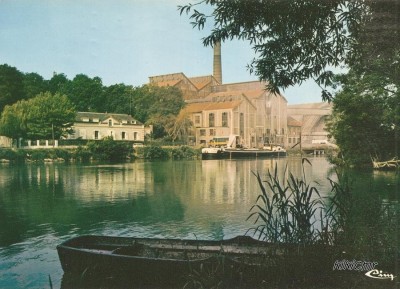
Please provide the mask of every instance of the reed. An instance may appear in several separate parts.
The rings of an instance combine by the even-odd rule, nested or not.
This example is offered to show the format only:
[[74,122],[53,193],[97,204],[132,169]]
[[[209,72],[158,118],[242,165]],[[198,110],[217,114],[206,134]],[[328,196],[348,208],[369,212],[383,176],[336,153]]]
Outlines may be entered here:
[[[268,171],[265,182],[262,180],[260,174],[253,172],[259,185],[261,192],[257,198],[256,204],[251,207],[248,219],[254,219],[254,224],[258,226],[248,229],[261,240],[274,243],[297,244],[312,244],[317,242],[321,232],[315,225],[318,220],[317,215],[325,219],[324,208],[324,204],[316,187],[309,184],[306,179],[304,171],[304,162],[310,162],[306,159],[302,159],[303,170],[303,174],[302,178],[296,178],[290,171],[288,174],[288,179],[284,181],[280,180],[277,173],[277,167],[275,167],[274,172]],[[287,171],[287,165],[285,171],[285,176]]]

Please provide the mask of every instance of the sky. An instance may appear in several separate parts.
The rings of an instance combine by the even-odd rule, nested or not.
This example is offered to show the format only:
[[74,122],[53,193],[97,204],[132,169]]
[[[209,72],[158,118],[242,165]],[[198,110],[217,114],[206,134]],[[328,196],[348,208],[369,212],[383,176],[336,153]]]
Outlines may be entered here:
[[[35,72],[49,80],[54,72],[63,73],[71,80],[78,74],[85,74],[91,77],[100,76],[104,85],[123,83],[127,85],[139,86],[148,83],[148,77],[158,75],[182,72],[189,77],[212,75],[213,52],[211,47],[203,47],[202,40],[210,30],[208,26],[204,31],[193,28],[187,15],[180,15],[177,6],[195,2],[195,0],[0,0],[0,64],[8,64],[25,73]],[[235,40],[222,43],[222,74],[224,83],[240,82],[258,80],[248,71],[247,66],[255,56],[251,47],[247,42]],[[312,82],[307,82],[301,86],[288,89],[282,92],[290,104],[321,101],[320,89]]]

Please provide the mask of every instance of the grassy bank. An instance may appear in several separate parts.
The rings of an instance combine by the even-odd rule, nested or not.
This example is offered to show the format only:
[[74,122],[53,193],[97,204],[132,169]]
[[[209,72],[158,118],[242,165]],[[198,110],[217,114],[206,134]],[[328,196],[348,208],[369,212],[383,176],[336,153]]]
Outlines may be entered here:
[[106,161],[130,161],[137,158],[151,160],[164,160],[171,159],[175,160],[190,159],[197,159],[201,157],[200,149],[196,149],[188,146],[165,147],[157,146],[146,146],[134,148],[129,144],[111,141],[94,142],[90,143],[86,146],[80,146],[76,148],[60,148],[38,149],[18,149],[0,148],[0,163],[23,163],[34,162],[38,163],[45,162],[85,162],[97,160]]

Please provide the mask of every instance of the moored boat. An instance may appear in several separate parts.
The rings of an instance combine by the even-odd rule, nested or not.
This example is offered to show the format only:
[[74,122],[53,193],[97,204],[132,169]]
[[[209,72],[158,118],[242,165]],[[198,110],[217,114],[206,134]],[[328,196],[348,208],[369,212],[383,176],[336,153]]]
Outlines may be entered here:
[[202,152],[202,159],[221,159],[226,158],[227,155],[226,154],[224,150],[224,148],[216,147],[206,147],[208,148],[203,148],[201,152]]
[[251,273],[253,278],[255,270],[260,267],[271,254],[276,254],[276,248],[271,244],[253,239],[247,236],[241,236],[231,239],[218,241],[204,240],[159,239],[145,238],[98,236],[87,235],[73,238],[57,246],[58,255],[64,272],[82,275],[95,272],[96,276],[107,276],[128,277],[132,280],[137,280],[143,283],[158,283],[167,284],[179,283],[194,270],[211,270],[223,261],[226,274],[238,274],[246,276]]
[[227,158],[255,158],[282,157],[287,155],[286,150],[279,146],[275,146],[271,149],[267,148],[259,149],[255,148],[251,149],[243,148],[234,148],[226,149],[224,150],[226,159]]
[[219,147],[208,147],[202,149],[202,159],[224,159],[247,158],[264,158],[283,157],[287,155],[287,153],[285,149],[279,145],[274,145],[270,144],[261,148],[247,148],[242,146],[240,140],[240,136],[232,135],[227,143],[226,147],[223,146]]

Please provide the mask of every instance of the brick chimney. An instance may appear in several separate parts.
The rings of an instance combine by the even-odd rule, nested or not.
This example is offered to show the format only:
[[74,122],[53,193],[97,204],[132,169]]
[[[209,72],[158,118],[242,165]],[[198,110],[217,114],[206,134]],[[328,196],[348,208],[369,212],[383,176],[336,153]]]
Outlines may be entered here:
[[222,84],[222,72],[221,53],[221,44],[222,43],[218,42],[214,44],[214,49],[213,68],[213,75],[215,79],[220,83],[218,84]]

